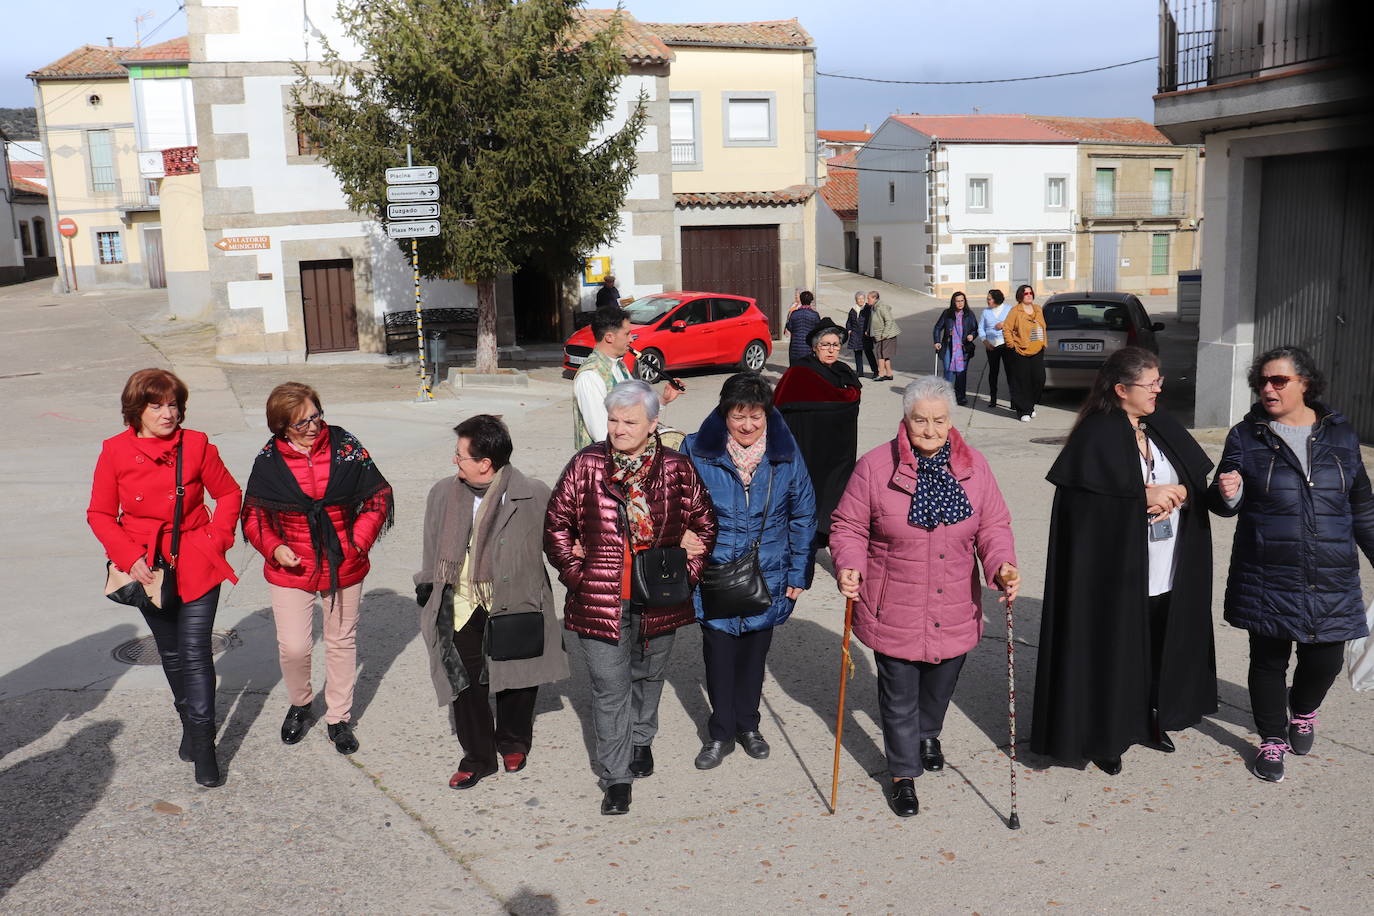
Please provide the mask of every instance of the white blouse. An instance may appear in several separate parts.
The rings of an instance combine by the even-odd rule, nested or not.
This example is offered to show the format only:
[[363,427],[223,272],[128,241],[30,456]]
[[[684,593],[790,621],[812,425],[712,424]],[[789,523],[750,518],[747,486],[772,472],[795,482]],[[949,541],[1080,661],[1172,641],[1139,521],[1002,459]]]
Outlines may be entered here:
[[[1148,556],[1148,593],[1151,598],[1171,591],[1175,569],[1180,527],[1180,508],[1170,514],[1169,519],[1173,527],[1173,537],[1159,541],[1147,540]],[[1162,450],[1155,442],[1150,442],[1150,451],[1154,462],[1153,475],[1143,455],[1139,457],[1143,480],[1146,486],[1153,486],[1180,483],[1180,477]]]

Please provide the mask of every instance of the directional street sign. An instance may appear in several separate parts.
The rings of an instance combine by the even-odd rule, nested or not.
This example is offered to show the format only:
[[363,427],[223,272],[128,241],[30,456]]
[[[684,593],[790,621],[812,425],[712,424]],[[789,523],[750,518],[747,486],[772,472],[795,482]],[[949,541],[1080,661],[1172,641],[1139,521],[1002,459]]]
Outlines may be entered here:
[[439,216],[439,203],[419,203],[417,204],[390,204],[387,208],[387,216],[389,220],[406,219],[434,218]]
[[224,237],[214,243],[215,247],[223,251],[265,250],[271,247],[269,235]]
[[420,184],[418,185],[389,185],[387,189],[387,201],[392,202],[433,201],[439,200],[439,188],[437,184]]
[[388,238],[393,239],[418,238],[438,236],[440,232],[440,226],[437,220],[410,220],[406,221],[389,222],[386,227]]
[[438,181],[438,167],[403,167],[386,169],[385,178],[388,185],[430,183]]

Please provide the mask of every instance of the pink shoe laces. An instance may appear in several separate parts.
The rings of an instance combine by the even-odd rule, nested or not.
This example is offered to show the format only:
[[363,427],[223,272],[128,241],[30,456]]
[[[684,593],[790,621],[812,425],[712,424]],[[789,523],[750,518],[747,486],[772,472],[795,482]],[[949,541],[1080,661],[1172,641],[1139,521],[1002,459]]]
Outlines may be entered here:
[[1315,726],[1318,724],[1318,713],[1315,711],[1309,714],[1302,714],[1294,715],[1290,720],[1290,724],[1295,729],[1298,734],[1306,736],[1314,733]]
[[1285,753],[1291,750],[1287,742],[1279,741],[1267,741],[1260,744],[1258,758],[1267,761],[1281,761]]

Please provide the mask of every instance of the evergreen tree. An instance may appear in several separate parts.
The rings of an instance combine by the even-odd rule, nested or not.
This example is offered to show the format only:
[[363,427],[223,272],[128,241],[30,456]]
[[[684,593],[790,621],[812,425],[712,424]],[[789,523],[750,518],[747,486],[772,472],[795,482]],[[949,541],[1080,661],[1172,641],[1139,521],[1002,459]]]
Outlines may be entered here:
[[[477,369],[491,372],[496,366],[495,279],[528,263],[558,277],[580,272],[583,256],[616,235],[619,211],[636,167],[635,145],[646,121],[642,97],[619,131],[602,133],[614,111],[617,87],[628,68],[616,44],[622,27],[618,16],[599,29],[577,15],[580,0],[341,0],[337,14],[347,34],[362,50],[360,61],[347,61],[331,48],[325,57],[335,81],[325,82],[302,75],[292,93],[302,127],[341,182],[352,208],[379,221],[386,213],[385,169],[405,164],[406,144],[412,145],[415,164],[439,168],[441,235],[419,240],[421,271],[426,278],[469,279],[477,284],[479,303]],[[399,241],[402,251],[409,257],[409,241]]]

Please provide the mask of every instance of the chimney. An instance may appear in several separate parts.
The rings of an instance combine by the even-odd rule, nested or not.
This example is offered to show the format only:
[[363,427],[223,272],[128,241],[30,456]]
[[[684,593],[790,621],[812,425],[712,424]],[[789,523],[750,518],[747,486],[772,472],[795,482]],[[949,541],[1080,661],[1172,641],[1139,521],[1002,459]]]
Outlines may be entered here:
[[107,46],[113,49],[114,45],[113,36],[107,36]]

